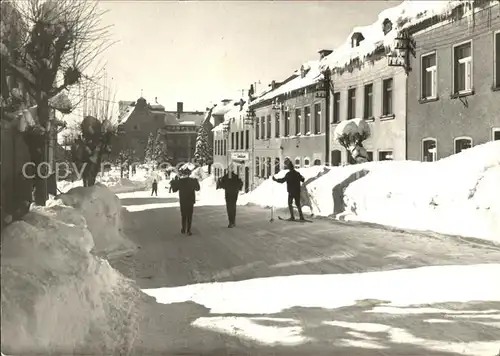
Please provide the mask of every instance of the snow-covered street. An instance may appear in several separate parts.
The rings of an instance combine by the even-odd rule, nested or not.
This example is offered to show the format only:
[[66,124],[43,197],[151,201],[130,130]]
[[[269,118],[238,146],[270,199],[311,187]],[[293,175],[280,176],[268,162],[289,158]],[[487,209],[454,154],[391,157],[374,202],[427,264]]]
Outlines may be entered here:
[[177,197],[160,184],[159,197],[151,197],[148,191],[118,194],[124,207],[125,234],[140,247],[136,254],[111,263],[124,275],[135,280],[146,296],[141,307],[140,333],[135,343],[134,355],[192,354],[200,355],[241,354],[256,355],[449,355],[496,355],[500,349],[500,248],[493,243],[472,239],[397,230],[366,224],[319,219],[310,224],[298,224],[279,221],[269,222],[269,210],[253,206],[239,206],[235,229],[228,229],[225,208],[215,196],[212,205],[201,196],[195,208],[192,237],[180,234],[180,216]]

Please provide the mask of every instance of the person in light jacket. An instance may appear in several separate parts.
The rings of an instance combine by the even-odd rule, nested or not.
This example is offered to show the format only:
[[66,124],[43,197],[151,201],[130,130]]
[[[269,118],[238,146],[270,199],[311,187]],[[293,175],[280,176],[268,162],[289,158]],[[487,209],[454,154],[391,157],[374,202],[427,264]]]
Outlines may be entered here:
[[301,183],[305,181],[305,178],[297,171],[295,169],[291,161],[287,161],[286,165],[289,170],[283,178],[277,179],[273,176],[273,181],[280,183],[287,183],[288,200],[288,204],[290,215],[289,220],[295,220],[293,208],[293,201],[295,201],[299,214],[300,220],[305,220],[302,211],[300,199],[301,191]]
[[236,211],[236,206],[239,192],[243,186],[243,182],[230,168],[228,173],[226,170],[225,175],[219,179],[217,186],[218,189],[225,189],[225,196],[226,206],[229,223],[228,228],[232,228],[235,227]]
[[179,196],[181,216],[181,233],[185,233],[190,236],[192,234],[191,230],[193,213],[194,211],[194,206],[196,198],[195,191],[200,191],[200,186],[198,180],[190,177],[191,171],[187,169],[180,170],[181,178],[173,180],[171,183],[171,187],[174,193],[179,191]]

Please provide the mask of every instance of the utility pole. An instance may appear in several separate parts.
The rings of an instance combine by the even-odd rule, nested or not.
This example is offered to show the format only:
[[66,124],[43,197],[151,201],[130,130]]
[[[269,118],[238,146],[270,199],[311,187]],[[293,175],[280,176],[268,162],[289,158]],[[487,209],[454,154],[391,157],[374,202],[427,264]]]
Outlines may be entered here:
[[333,91],[333,86],[331,82],[331,71],[329,68],[324,71],[325,91],[326,89],[325,102],[325,152],[325,165],[330,167],[330,133],[331,129],[330,118],[330,102],[331,94]]

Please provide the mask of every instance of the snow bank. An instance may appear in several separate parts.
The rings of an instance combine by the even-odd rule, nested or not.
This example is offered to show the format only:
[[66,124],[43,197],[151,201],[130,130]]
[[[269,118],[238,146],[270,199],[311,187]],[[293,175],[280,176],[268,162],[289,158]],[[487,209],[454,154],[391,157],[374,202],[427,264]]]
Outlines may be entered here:
[[[332,217],[376,223],[410,229],[427,230],[449,234],[486,239],[500,242],[500,142],[496,141],[475,147],[433,163],[425,163],[413,161],[394,161],[372,162],[342,167],[315,167],[299,169],[306,179],[301,197],[302,204],[307,207],[303,212],[309,212],[317,216]],[[286,187],[267,179],[256,190],[242,198],[242,204],[254,204],[265,207],[287,208],[287,196]],[[283,177],[287,170],[278,173],[275,177]]]
[[[287,203],[288,195],[286,187],[286,183],[281,184],[273,181],[271,177],[262,182],[255,190],[240,199],[240,204],[245,205],[249,204],[261,206],[267,208],[273,207],[278,208],[286,208],[288,207]],[[320,166],[312,166],[314,167],[297,169],[305,178],[304,186],[306,187],[319,177],[327,173],[330,167]],[[306,213],[310,211],[311,202],[304,188],[301,195],[301,201],[305,208],[302,210]],[[289,170],[282,170],[273,176],[277,178],[283,178]]]
[[346,210],[350,212],[346,218],[422,230],[430,230],[438,232],[500,241],[500,142],[497,141],[478,146],[433,163],[426,163],[406,161],[400,162],[387,162],[374,166],[367,176],[349,185],[345,192]]
[[68,206],[74,207],[86,220],[88,228],[92,234],[95,243],[94,252],[107,258],[112,258],[123,255],[132,253],[137,247],[122,234],[122,226],[121,203],[118,197],[109,189],[105,186],[98,183],[94,186],[85,188],[81,187],[74,188],[64,194],[58,196],[57,199],[61,201]]
[[54,201],[52,206],[35,209],[2,231],[1,337],[2,351],[9,355],[44,354],[100,354],[125,353],[129,350],[137,332],[137,304],[140,294],[139,290],[110,266],[107,261],[95,256],[90,252],[94,246],[93,239],[84,219],[76,209],[62,205],[61,201]]

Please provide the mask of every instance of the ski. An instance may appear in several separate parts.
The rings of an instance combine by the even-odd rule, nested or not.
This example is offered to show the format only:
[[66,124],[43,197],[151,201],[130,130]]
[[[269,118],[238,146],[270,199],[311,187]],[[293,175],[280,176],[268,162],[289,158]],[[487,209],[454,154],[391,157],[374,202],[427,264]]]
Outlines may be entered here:
[[282,217],[278,216],[278,219],[284,221],[294,222],[303,223],[311,223],[314,221],[306,219],[304,220],[296,219],[294,220],[286,219]]

